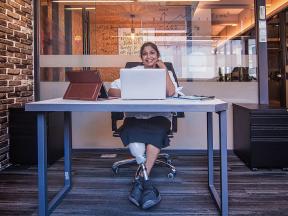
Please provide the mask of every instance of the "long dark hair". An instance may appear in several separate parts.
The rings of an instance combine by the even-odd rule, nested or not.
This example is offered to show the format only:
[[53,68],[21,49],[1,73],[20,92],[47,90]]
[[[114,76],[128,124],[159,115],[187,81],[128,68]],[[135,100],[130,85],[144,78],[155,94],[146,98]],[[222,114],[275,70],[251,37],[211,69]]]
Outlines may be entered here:
[[158,48],[157,45],[151,42],[145,42],[141,47],[140,52],[140,56],[142,60],[142,56],[144,48],[148,46],[152,47],[156,52],[159,59],[160,55],[160,53]]

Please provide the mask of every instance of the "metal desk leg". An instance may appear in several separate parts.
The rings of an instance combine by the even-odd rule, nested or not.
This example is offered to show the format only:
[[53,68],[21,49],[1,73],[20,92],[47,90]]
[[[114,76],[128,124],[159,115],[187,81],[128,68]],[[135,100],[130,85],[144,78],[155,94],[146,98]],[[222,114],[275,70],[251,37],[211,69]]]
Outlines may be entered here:
[[72,186],[71,169],[71,158],[72,140],[72,135],[71,130],[72,132],[71,116],[71,112],[65,112],[64,115],[64,162],[65,182],[65,186],[69,187],[70,190]]
[[208,146],[207,151],[208,149],[208,185],[210,189],[210,186],[213,186],[214,182],[214,177],[213,172],[214,168],[213,159],[213,124],[212,113],[207,113],[207,142]]
[[220,211],[221,211],[221,215],[225,216],[228,215],[228,195],[227,164],[227,122],[226,111],[221,111],[219,115],[220,148],[221,160],[221,199],[214,185],[214,174],[213,151],[213,118],[212,113],[207,113],[207,134],[208,154],[208,186],[212,197],[215,201]]
[[47,178],[47,139],[46,118],[45,113],[37,113],[37,130],[38,152],[38,179],[39,211],[39,215],[44,216],[49,215],[57,206],[62,200],[66,194],[71,188],[71,128],[71,113],[65,111],[64,118],[64,160],[65,166],[64,170],[65,174],[65,185],[51,201],[48,206]]
[[46,118],[45,113],[41,112],[42,113],[37,113],[37,133],[38,153],[38,187],[39,211],[39,215],[48,215],[47,191],[47,147],[46,126]]
[[208,112],[207,115],[207,134],[208,160],[208,187],[212,197],[215,201],[217,205],[217,206],[220,210],[220,208],[221,203],[219,195],[214,185],[214,170],[213,151],[213,116],[211,112]]
[[49,213],[50,215],[57,206],[58,206],[65,196],[70,190],[72,186],[71,175],[71,113],[69,112],[64,112],[64,177],[65,181],[64,182],[64,186],[58,193],[51,201],[49,204]]
[[228,215],[228,184],[227,165],[227,111],[225,110],[226,111],[221,111],[219,115],[220,117],[220,143],[221,161],[221,205],[222,215]]

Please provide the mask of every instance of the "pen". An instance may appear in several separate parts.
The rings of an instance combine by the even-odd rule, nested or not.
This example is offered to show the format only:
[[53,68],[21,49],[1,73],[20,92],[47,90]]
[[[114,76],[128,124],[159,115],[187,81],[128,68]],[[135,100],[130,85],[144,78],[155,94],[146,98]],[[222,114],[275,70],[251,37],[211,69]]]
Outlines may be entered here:
[[193,95],[190,99],[189,96],[184,97],[186,96],[174,97],[173,98],[179,99],[194,100],[208,100],[213,99],[216,97],[214,96],[201,96]]

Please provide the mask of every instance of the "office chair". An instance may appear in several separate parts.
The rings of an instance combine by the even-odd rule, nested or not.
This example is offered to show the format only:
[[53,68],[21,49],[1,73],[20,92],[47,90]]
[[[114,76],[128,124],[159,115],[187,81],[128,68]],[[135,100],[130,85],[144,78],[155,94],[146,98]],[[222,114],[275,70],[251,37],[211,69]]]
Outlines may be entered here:
[[[166,153],[160,153],[155,163],[157,165],[165,166],[169,168],[171,170],[168,174],[168,178],[172,179],[175,177],[176,173],[176,169],[172,164],[172,162],[170,158],[170,155]],[[121,127],[122,126],[118,127],[117,122],[124,119],[124,113],[122,112],[112,112],[111,115],[111,121],[112,125],[113,137],[120,137],[120,131]],[[127,159],[119,161],[113,163],[112,167],[112,171],[116,174],[118,173],[121,166],[132,164],[136,164],[137,162],[136,158],[129,158],[131,159]],[[185,113],[181,112],[176,112],[178,113],[173,113],[171,125],[171,128],[168,134],[168,137],[171,138],[173,137],[173,133],[177,132],[177,118],[183,118]],[[172,63],[168,62],[165,62],[167,69],[173,73],[173,76],[176,82],[178,87],[179,87],[179,85],[177,77],[173,67]],[[125,68],[132,68],[142,64],[142,62],[127,62]],[[139,165],[137,170],[135,174],[135,178],[139,174],[142,168],[140,164],[138,163]]]

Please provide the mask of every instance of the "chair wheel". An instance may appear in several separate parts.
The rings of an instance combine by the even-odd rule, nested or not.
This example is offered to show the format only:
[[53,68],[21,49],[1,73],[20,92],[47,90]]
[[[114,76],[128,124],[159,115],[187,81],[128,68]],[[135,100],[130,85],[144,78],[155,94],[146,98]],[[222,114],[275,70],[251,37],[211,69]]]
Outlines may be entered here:
[[166,162],[167,163],[170,165],[172,165],[172,160],[171,159],[167,159]]
[[170,179],[174,179],[176,175],[176,172],[170,172],[172,173],[168,173],[168,178]]
[[114,174],[118,174],[119,172],[119,168],[117,167],[112,167],[112,170]]

